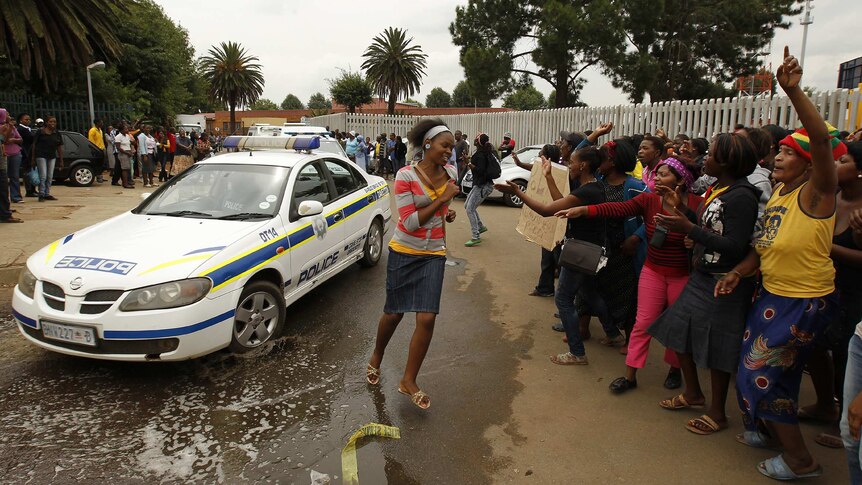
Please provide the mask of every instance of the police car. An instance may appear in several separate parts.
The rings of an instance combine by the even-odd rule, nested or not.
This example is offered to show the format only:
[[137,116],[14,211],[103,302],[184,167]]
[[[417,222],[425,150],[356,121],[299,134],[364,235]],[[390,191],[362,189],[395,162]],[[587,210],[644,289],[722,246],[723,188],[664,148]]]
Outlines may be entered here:
[[[254,349],[277,336],[285,323],[287,306],[355,262],[363,266],[377,265],[382,253],[384,235],[391,225],[390,190],[382,178],[366,174],[343,156],[318,151],[319,137],[297,137],[291,140],[291,150],[226,153],[198,163],[156,190],[135,209],[59,239],[30,257],[14,291],[12,306],[21,334],[36,345],[60,353],[103,359],[133,361],[192,359],[226,347],[237,353]],[[228,137],[226,145],[235,145],[247,137]]]

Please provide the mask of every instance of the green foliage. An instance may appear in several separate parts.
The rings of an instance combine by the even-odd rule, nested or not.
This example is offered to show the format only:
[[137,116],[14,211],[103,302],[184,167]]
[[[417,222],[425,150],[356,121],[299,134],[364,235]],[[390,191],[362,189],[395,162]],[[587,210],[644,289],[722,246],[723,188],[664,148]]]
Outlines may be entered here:
[[652,102],[676,99],[703,98],[724,90],[723,84],[732,81],[737,75],[753,73],[759,64],[758,53],[769,44],[777,28],[787,28],[783,18],[799,13],[796,0],[690,0],[686,1],[620,0],[618,4],[620,18],[630,44],[629,52],[602,62],[605,72],[611,76],[614,85],[624,90],[634,102],[642,102],[647,92]]
[[249,105],[249,110],[278,110],[279,106],[271,100],[267,98],[260,98]]
[[595,0],[588,2],[576,2],[560,0],[470,0],[466,7],[456,7],[456,20],[449,26],[453,41],[460,49],[460,62],[465,72],[470,92],[480,104],[489,104],[491,100],[512,89],[515,82],[511,77],[513,73],[527,74],[546,81],[561,95],[555,98],[555,107],[569,106],[568,93],[580,91],[580,76],[586,68],[597,64],[602,59],[615,59],[624,48],[624,39],[617,10],[611,0]]
[[372,102],[372,84],[358,73],[341,70],[341,75],[337,78],[333,80],[328,80],[333,101],[347,107],[350,113],[354,113],[357,106]]
[[305,109],[305,107],[298,97],[292,94],[288,94],[284,99],[281,104],[281,109],[286,110],[300,110]]
[[[564,107],[584,107],[588,105],[580,99],[580,93],[585,81],[581,79],[579,79],[575,90],[570,90],[566,97],[566,103]],[[557,108],[556,90],[552,90],[549,95],[546,104],[548,108]]]
[[398,97],[402,95],[411,96],[420,90],[421,80],[425,73],[427,55],[422,52],[421,45],[411,45],[413,38],[407,38],[406,30],[398,28],[389,27],[373,39],[372,44],[368,47],[363,55],[365,59],[361,67],[366,72],[375,92],[380,96],[388,100],[388,114],[394,114],[395,104]]
[[258,99],[263,92],[264,80],[258,58],[249,54],[240,44],[230,41],[212,47],[208,50],[208,55],[201,58],[200,62],[204,77],[210,86],[209,93],[211,98],[227,105],[230,111],[230,133],[235,132],[235,111],[237,106],[249,105]]
[[323,110],[328,111],[332,109],[332,104],[331,100],[327,99],[322,93],[318,92],[310,96],[308,103],[308,108],[312,110],[319,111]]
[[546,107],[544,95],[532,85],[528,85],[519,87],[504,97],[504,107],[511,108],[517,110],[531,110],[542,109]]
[[422,108],[423,104],[417,100],[411,99],[413,98],[407,98],[401,102],[404,104],[413,105],[417,107]]
[[470,84],[464,79],[457,84],[452,93],[452,107],[472,107],[476,106],[481,107],[491,107],[491,97],[487,96],[478,97],[473,94]]
[[452,99],[449,93],[438,87],[434,87],[426,97],[426,106],[430,108],[449,108],[452,104]]
[[0,41],[2,45],[0,62],[13,66],[13,72],[25,80],[32,80],[36,82],[31,88],[34,92],[49,93],[58,89],[60,83],[75,75],[97,59],[113,63],[124,49],[118,35],[117,22],[131,14],[128,9],[130,2],[116,2],[105,0],[60,0],[44,1],[22,0],[4,0],[0,6]]

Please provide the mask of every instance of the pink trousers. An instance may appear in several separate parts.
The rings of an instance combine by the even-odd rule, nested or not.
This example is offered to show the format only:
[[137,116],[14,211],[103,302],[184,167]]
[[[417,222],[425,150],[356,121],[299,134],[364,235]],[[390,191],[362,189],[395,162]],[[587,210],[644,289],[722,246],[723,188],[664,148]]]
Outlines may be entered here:
[[[639,369],[645,367],[651,337],[647,332],[648,327],[661,315],[664,310],[674,303],[682,291],[688,280],[688,276],[666,276],[644,265],[641,272],[638,285],[638,296],[636,320],[630,336],[626,361],[626,365]],[[672,350],[666,348],[664,360],[673,367],[679,368],[680,364],[676,355]]]

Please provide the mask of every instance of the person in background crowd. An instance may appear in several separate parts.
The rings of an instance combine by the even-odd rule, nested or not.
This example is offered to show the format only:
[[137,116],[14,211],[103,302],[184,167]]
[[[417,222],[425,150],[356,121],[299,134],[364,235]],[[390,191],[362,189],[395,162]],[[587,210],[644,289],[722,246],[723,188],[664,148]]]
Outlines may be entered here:
[[365,137],[359,134],[356,138],[357,142],[357,145],[355,153],[355,162],[363,171],[368,172],[368,165],[367,161],[368,151],[367,152],[368,147],[365,141]]
[[[736,371],[746,317],[755,285],[754,278],[745,278],[737,292],[730,295],[714,295],[716,280],[730,271],[747,255],[758,212],[759,190],[746,180],[762,156],[749,138],[740,134],[720,134],[715,139],[704,166],[705,172],[716,180],[707,190],[703,204],[696,211],[697,226],[690,220],[692,213],[684,215],[679,210],[657,214],[658,223],[672,231],[682,233],[694,243],[694,268],[685,287],[676,302],[650,326],[649,333],[666,347],[675,351],[680,363],[686,386],[685,392],[659,403],[664,409],[675,410],[704,405],[706,400],[699,381],[697,368],[710,369],[712,395],[707,413],[687,421],[686,429],[698,435],[712,434],[727,427],[726,402],[731,375]],[[672,207],[680,206],[679,195],[660,185],[657,190]]]
[[407,165],[407,146],[400,135],[396,137],[395,157],[396,161],[396,172]]
[[348,134],[348,139],[345,145],[345,151],[347,155],[350,160],[355,162],[356,158],[356,152],[358,148],[359,143],[356,137],[356,132],[351,130]]
[[[171,177],[171,173],[173,170],[173,164],[175,159],[177,142],[173,127],[169,126],[166,131],[167,139],[167,157],[165,163],[162,167],[162,171],[160,173],[159,181],[166,181]],[[165,169],[165,165],[167,165],[167,169]]]
[[455,182],[458,172],[447,162],[454,145],[454,135],[439,119],[425,119],[417,123],[408,135],[411,145],[424,148],[422,160],[406,167],[397,173],[394,189],[399,220],[390,244],[387,271],[385,310],[379,321],[375,348],[366,368],[366,381],[374,386],[380,381],[380,369],[386,348],[405,313],[416,312],[416,325],[410,345],[406,368],[398,386],[398,392],[409,396],[414,405],[427,410],[431,404],[430,397],[420,389],[416,381],[420,369],[429,348],[440,304],[446,257],[445,222],[454,222],[455,212],[448,207],[458,190]]
[[197,161],[203,160],[209,157],[212,153],[212,148],[209,140],[209,136],[205,133],[202,133],[195,147],[197,152]]
[[23,146],[23,139],[16,127],[16,120],[7,114],[8,133],[6,140],[6,151],[8,170],[9,184],[9,198],[12,203],[22,203],[23,200],[20,188],[21,171],[23,158],[22,154]]
[[775,479],[786,480],[820,476],[823,470],[806,447],[798,422],[797,405],[803,370],[814,346],[826,328],[838,315],[838,298],[835,288],[835,271],[830,255],[835,228],[836,194],[838,187],[835,163],[846,151],[846,146],[835,138],[838,132],[826,124],[811,101],[801,88],[802,68],[785,46],[784,60],[776,75],[779,84],[787,94],[804,128],[783,139],[772,175],[778,183],[764,213],[765,227],[748,256],[717,282],[715,291],[719,296],[733,293],[743,276],[752,275],[759,267],[763,280],[749,315],[744,333],[736,382],[738,401],[746,431],[737,438],[745,444],[756,447],[770,447],[777,443],[783,448],[783,454],[761,462],[757,467],[759,472]]
[[[560,217],[577,218],[642,216],[645,224],[645,236],[649,242],[646,259],[638,280],[636,321],[630,336],[626,361],[626,375],[613,380],[609,387],[612,392],[621,393],[637,387],[636,372],[645,366],[651,337],[646,330],[665,309],[674,304],[689,279],[689,263],[688,251],[684,244],[685,234],[671,230],[659,224],[656,215],[661,214],[671,214],[678,210],[687,211],[698,206],[702,199],[688,191],[694,179],[683,163],[672,157],[659,162],[653,171],[654,187],[665,187],[679,196],[679,203],[652,192],[645,192],[625,202],[614,202],[586,207],[578,207],[558,213]],[[677,384],[667,382],[678,379],[679,365],[677,357],[670,349],[666,349],[665,360],[671,367],[664,387],[670,387]],[[644,153],[644,141],[639,152]]]
[[511,138],[511,133],[507,132],[503,135],[503,140],[499,146],[498,150],[500,159],[504,158],[510,154],[515,150],[516,145],[515,140]]
[[45,200],[54,201],[58,200],[50,194],[55,167],[61,170],[64,166],[62,138],[58,130],[56,117],[49,115],[46,119],[44,126],[35,133],[33,144],[31,164],[38,167],[40,178],[39,203]]
[[394,132],[389,134],[389,139],[386,144],[386,149],[387,157],[389,160],[394,174],[398,172],[398,166],[396,153],[397,143],[396,139],[396,135]]
[[[31,117],[28,113],[22,113],[18,115],[18,123],[17,130],[22,139],[22,175],[24,175],[32,169],[31,163],[32,157],[33,133],[30,127]],[[39,189],[30,183],[29,177],[24,176],[25,197],[37,197],[37,191]]]
[[780,149],[780,142],[788,135],[792,132],[773,124],[769,124],[761,127],[771,135],[772,141],[770,152],[762,163],[763,167],[770,171],[770,181],[771,179],[771,173],[774,167],[774,161]]
[[645,136],[639,145],[638,156],[639,160],[643,166],[642,173],[642,179],[650,190],[654,190],[655,178],[654,173],[663,157],[664,151],[664,143],[661,138],[654,136]]
[[120,169],[120,175],[122,182],[122,187],[128,189],[134,188],[134,183],[132,177],[132,158],[135,152],[133,142],[133,138],[129,133],[129,126],[125,123],[120,121],[120,131],[115,136],[114,140],[117,151],[118,165]]
[[703,138],[696,138],[683,141],[677,158],[686,165],[696,180],[691,191],[697,195],[701,195],[705,191],[705,187],[701,190],[699,183],[703,174],[703,167],[707,153],[709,142]]
[[471,239],[466,242],[464,246],[471,247],[481,244],[481,234],[489,230],[482,222],[477,210],[479,205],[490,195],[494,188],[493,175],[499,172],[495,167],[499,168],[499,162],[495,156],[487,134],[482,133],[475,140],[476,151],[473,155],[468,166],[472,173],[473,185],[467,197],[465,204],[465,210],[471,226]]
[[456,142],[455,146],[456,162],[456,167],[458,170],[458,181],[459,187],[467,168],[470,156],[469,152],[470,150],[470,144],[466,140],[463,134],[459,129],[454,133]]
[[179,135],[176,141],[176,153],[172,167],[172,171],[174,172],[174,176],[178,176],[191,166],[195,162],[192,158],[192,141],[184,130],[180,130]]
[[758,215],[761,217],[772,194],[771,171],[763,166],[769,156],[771,151],[772,139],[771,133],[760,128],[748,128],[739,132],[741,136],[746,136],[751,142],[755,149],[756,154],[758,158],[758,162],[753,171],[747,178],[748,182],[758,189],[760,192],[758,207]]
[[153,168],[153,161],[155,145],[155,140],[152,144],[148,142],[150,138],[150,126],[144,125],[137,136],[137,153],[139,161],[141,165],[142,179],[144,188],[151,187],[151,179]]
[[[92,126],[88,132],[88,137],[89,141],[102,151],[104,156],[107,157],[105,153],[105,149],[104,134],[102,130],[102,119],[95,119]],[[102,174],[104,170],[104,166],[100,160],[99,166],[95,166],[94,170],[97,176],[96,181],[98,183],[103,183],[104,181]]]
[[117,152],[115,144],[115,138],[116,132],[113,125],[108,125],[103,134],[104,138],[106,158],[108,165],[109,172],[111,176],[111,185],[119,185],[118,181],[119,179],[119,174],[117,170]]
[[9,145],[9,141],[12,137],[11,132],[14,130],[7,121],[9,116],[5,109],[0,108],[0,223],[23,223],[21,219],[14,217],[10,206],[9,189],[9,182],[7,168],[7,157],[6,150]]

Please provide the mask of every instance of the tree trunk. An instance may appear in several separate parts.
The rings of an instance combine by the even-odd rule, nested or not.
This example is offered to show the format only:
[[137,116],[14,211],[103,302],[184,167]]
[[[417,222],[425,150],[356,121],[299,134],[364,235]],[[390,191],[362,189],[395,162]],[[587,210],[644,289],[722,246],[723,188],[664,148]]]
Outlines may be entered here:
[[390,89],[389,97],[388,102],[387,113],[390,115],[394,115],[396,100],[397,102],[397,90]]
[[563,108],[568,106],[568,74],[569,68],[565,64],[557,69],[557,72],[555,78],[555,108]]
[[232,103],[229,105],[230,115],[230,124],[229,122],[230,130],[229,135],[234,135],[236,130],[235,121],[235,111],[236,105]]

